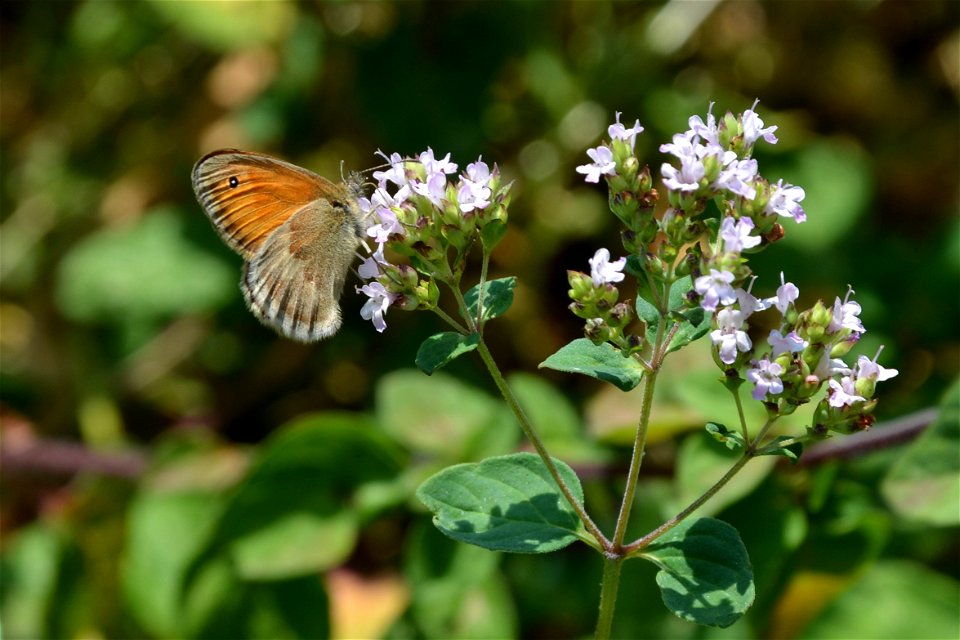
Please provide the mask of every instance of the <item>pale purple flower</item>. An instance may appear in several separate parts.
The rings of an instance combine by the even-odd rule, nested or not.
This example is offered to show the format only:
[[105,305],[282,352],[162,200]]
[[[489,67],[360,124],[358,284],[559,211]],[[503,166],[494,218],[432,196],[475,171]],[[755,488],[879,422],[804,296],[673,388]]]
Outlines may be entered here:
[[586,154],[593,160],[592,164],[579,165],[576,169],[577,173],[586,174],[585,181],[591,183],[598,183],[601,175],[615,175],[616,171],[616,164],[613,159],[612,150],[605,146],[601,145],[596,148],[588,149]]
[[442,203],[446,196],[447,179],[443,172],[436,172],[428,175],[425,182],[417,182],[412,185],[412,190],[419,195],[426,197],[432,204],[438,207],[442,207]]
[[468,164],[466,169],[467,179],[472,182],[478,185],[485,186],[489,183],[491,176],[488,165],[479,158],[476,162]]
[[593,257],[589,261],[591,268],[591,278],[594,286],[599,287],[605,284],[619,282],[624,280],[624,275],[622,272],[626,264],[626,257],[622,257],[614,262],[610,261],[611,253],[605,248],[601,248],[596,251]]
[[436,159],[432,148],[428,147],[426,151],[423,152],[419,155],[419,159],[424,168],[428,178],[436,174],[451,174],[457,172],[458,164],[449,161],[452,154],[448,153],[441,159]]
[[856,364],[855,375],[856,379],[867,379],[873,381],[884,381],[892,378],[899,374],[898,370],[881,366],[875,361],[879,356],[879,351],[873,360],[863,355],[859,356]]
[[731,364],[736,360],[738,352],[748,352],[752,347],[752,342],[747,333],[743,330],[744,318],[741,311],[728,307],[717,313],[717,321],[720,328],[711,332],[710,336],[712,341],[718,348],[720,360],[726,364]]
[[829,351],[825,351],[821,356],[812,374],[819,380],[824,380],[838,374],[843,375],[849,375],[852,371],[842,359],[834,358],[830,358]]
[[[735,291],[738,305],[743,315],[744,320],[752,314],[761,311],[766,310],[770,305],[769,301],[765,300],[761,300],[753,296],[749,290],[745,290],[738,287]],[[754,276],[750,284],[751,289],[755,276]]]
[[774,134],[778,127],[774,125],[763,129],[763,122],[755,111],[758,101],[755,101],[754,105],[749,109],[743,112],[741,119],[741,123],[743,131],[744,144],[749,148],[753,146],[756,141],[762,137],[767,142],[771,144],[775,144],[779,141]]
[[694,141],[692,132],[688,132],[681,134],[674,134],[671,143],[666,143],[660,146],[660,152],[670,154],[679,159],[681,165],[679,169],[666,162],[661,167],[661,173],[667,188],[675,191],[688,192],[696,191],[700,186],[700,182],[706,174],[703,158],[707,155],[707,148]]
[[780,394],[783,390],[783,383],[779,376],[783,373],[784,369],[779,363],[767,359],[763,359],[753,363],[754,367],[747,370],[747,377],[755,386],[751,396],[756,400],[764,400],[768,394],[773,395]]
[[828,402],[831,407],[838,408],[846,406],[851,406],[856,402],[863,402],[865,398],[856,394],[854,378],[845,375],[839,382],[834,379],[829,380]]
[[717,178],[711,186],[718,190],[727,190],[748,200],[753,200],[756,196],[756,190],[752,183],[757,175],[757,161],[751,158],[742,160],[737,160],[735,152],[729,151],[723,154],[723,166]]
[[837,296],[833,309],[833,315],[830,322],[827,327],[827,333],[835,333],[842,329],[848,329],[858,335],[864,333],[865,329],[858,315],[862,312],[859,304],[849,299],[850,295],[855,292],[851,289],[849,289],[843,301]]
[[367,235],[379,244],[387,242],[392,235],[404,235],[405,231],[392,208],[405,202],[410,193],[409,185],[403,185],[396,194],[390,195],[383,187],[375,190],[369,202],[361,202],[361,209],[369,207],[368,211],[372,212],[379,222],[367,228]]
[[634,149],[636,136],[644,130],[644,127],[640,125],[639,120],[636,120],[634,126],[628,129],[619,121],[621,112],[616,112],[615,117],[615,123],[608,127],[608,134],[612,140],[624,140],[629,146],[631,150]]
[[760,244],[761,240],[760,236],[751,236],[750,233],[755,226],[753,220],[749,218],[741,218],[737,221],[731,216],[726,216],[721,224],[719,234],[723,241],[723,245],[724,251],[740,254],[743,249],[755,247]]
[[711,146],[720,148],[719,135],[719,130],[716,118],[712,113],[713,102],[711,102],[708,108],[706,124],[698,115],[691,116],[688,120],[688,124],[690,127],[690,133],[699,137],[706,141]]
[[802,339],[795,331],[791,331],[785,336],[778,330],[772,330],[767,338],[772,350],[772,356],[776,357],[784,353],[796,353],[801,351],[809,345],[808,341]]
[[398,186],[404,186],[408,182],[404,165],[404,160],[400,154],[395,152],[389,155],[379,150],[376,153],[384,158],[391,167],[385,171],[374,171],[372,176],[378,183],[381,188],[385,188],[387,182],[391,182]]
[[370,280],[376,278],[381,274],[380,265],[385,265],[389,264],[384,255],[384,244],[379,244],[377,250],[363,261],[358,268],[357,272],[360,278],[366,280]]
[[384,317],[390,305],[395,301],[398,296],[386,290],[382,283],[374,281],[356,289],[358,293],[362,293],[370,297],[364,304],[360,313],[363,319],[372,321],[375,328],[378,332],[383,332],[387,326]]
[[700,306],[707,311],[715,311],[718,303],[726,305],[733,304],[737,300],[735,291],[731,284],[736,276],[730,272],[711,269],[710,274],[698,277],[694,283],[695,289],[703,298]]
[[806,221],[806,213],[799,203],[805,198],[805,191],[801,187],[788,184],[784,185],[783,180],[779,179],[775,184],[770,185],[771,192],[766,205],[763,210],[765,215],[778,215],[794,219],[798,224]]
[[461,212],[466,213],[475,210],[482,210],[490,204],[491,190],[485,184],[473,182],[467,179],[463,179],[457,193],[457,198]]
[[792,283],[785,281],[783,272],[781,272],[781,285],[777,290],[777,295],[767,299],[767,302],[774,305],[780,311],[781,315],[785,315],[791,305],[799,296],[799,289]]

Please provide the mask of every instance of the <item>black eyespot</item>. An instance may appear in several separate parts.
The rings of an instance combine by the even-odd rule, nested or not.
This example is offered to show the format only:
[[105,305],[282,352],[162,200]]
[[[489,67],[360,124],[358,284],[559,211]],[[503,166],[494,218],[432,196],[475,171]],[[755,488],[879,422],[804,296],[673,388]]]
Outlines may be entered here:
[[232,175],[229,179],[229,184],[231,188],[235,188],[239,185],[239,181],[237,177]]

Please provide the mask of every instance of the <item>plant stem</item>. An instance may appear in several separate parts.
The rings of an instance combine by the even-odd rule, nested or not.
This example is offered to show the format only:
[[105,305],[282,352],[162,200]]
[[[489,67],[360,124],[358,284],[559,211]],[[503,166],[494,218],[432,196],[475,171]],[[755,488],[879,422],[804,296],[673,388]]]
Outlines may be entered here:
[[485,342],[481,336],[477,350],[499,390],[516,417],[524,434],[541,458],[566,499],[578,516],[587,530],[597,541],[603,549],[607,549],[610,543],[602,533],[573,494],[571,490],[562,477],[540,438],[535,431],[531,422],[523,410],[511,388],[507,384],[502,374],[496,364]]
[[482,320],[484,303],[484,289],[486,284],[490,254],[484,246],[483,250],[480,279],[478,286],[478,295],[477,316],[475,321],[478,331],[482,332],[483,324]]
[[600,600],[600,611],[595,634],[595,640],[606,640],[610,638],[621,569],[624,557],[605,557],[604,564]]
[[472,332],[466,328],[438,307],[436,307],[431,310],[458,332],[465,335],[467,335]]
[[745,452],[729,470],[712,486],[703,494],[697,498],[689,505],[677,514],[649,533],[641,538],[623,547],[623,552],[628,556],[644,548],[656,539],[669,531],[695,511],[714,495],[738,473],[753,456],[749,453]]
[[654,389],[658,372],[654,369],[644,374],[643,381],[641,412],[636,432],[627,480],[614,535],[612,541],[614,551],[618,551],[623,541],[635,496],[639,473],[645,448],[645,442],[648,429]]

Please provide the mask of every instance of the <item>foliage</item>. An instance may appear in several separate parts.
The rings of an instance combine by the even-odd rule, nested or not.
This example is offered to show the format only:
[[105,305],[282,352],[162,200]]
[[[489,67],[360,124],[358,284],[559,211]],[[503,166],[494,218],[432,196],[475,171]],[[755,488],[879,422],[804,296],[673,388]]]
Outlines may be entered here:
[[[817,295],[855,282],[871,330],[861,341],[865,353],[886,342],[890,365],[900,369],[879,410],[881,422],[943,401],[941,418],[920,439],[842,463],[804,464],[769,456],[756,460],[688,524],[730,523],[750,555],[755,595],[753,608],[715,637],[957,637],[956,401],[958,302],[956,2],[847,5],[720,3],[705,17],[680,3],[323,3],[2,3],[0,17],[3,180],[0,187],[0,400],[3,457],[0,619],[5,637],[579,637],[592,631],[600,575],[590,548],[576,544],[548,557],[503,554],[456,543],[433,528],[415,489],[443,468],[476,470],[481,459],[524,460],[514,419],[489,392],[468,339],[425,341],[441,329],[422,314],[391,314],[389,332],[380,337],[356,317],[362,301],[346,288],[343,331],[314,348],[281,342],[248,315],[236,287],[240,262],[221,245],[190,194],[189,167],[203,152],[217,147],[260,148],[331,176],[377,163],[375,149],[434,150],[494,160],[516,185],[509,232],[491,227],[483,241],[499,244],[490,264],[491,278],[517,273],[508,312],[489,325],[493,355],[511,371],[543,374],[546,378],[507,377],[545,443],[579,475],[584,498],[605,530],[616,516],[619,492],[612,482],[628,464],[622,433],[639,400],[624,365],[601,378],[609,356],[587,346],[561,371],[588,368],[587,376],[560,376],[549,360],[581,330],[558,302],[568,286],[562,275],[616,237],[603,194],[578,182],[574,169],[616,109],[639,115],[657,142],[710,101],[745,109],[757,96],[781,126],[782,144],[763,157],[791,182],[805,185],[811,220],[779,244],[801,290]],[[663,374],[629,534],[640,536],[683,507],[731,463],[730,434],[701,428],[708,419],[733,424],[730,415],[701,415],[715,405],[716,376],[700,343],[676,352],[678,372]],[[624,563],[615,636],[688,638],[704,633],[667,609],[696,620],[676,583],[685,575],[665,559]],[[738,612],[750,596],[719,587],[717,596]],[[701,322],[691,316],[677,340],[696,339]],[[769,255],[758,255],[754,268],[774,280]],[[469,263],[464,281],[478,282],[479,264]],[[662,556],[684,538],[660,540]],[[52,444],[77,444],[66,459]],[[596,378],[619,382],[612,396]]]

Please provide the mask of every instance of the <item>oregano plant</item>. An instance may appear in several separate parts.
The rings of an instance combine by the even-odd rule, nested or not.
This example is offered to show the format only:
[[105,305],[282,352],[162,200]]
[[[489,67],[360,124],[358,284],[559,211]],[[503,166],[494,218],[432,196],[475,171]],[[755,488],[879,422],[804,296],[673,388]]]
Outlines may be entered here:
[[[589,376],[626,392],[637,389],[642,396],[620,508],[612,531],[603,531],[590,515],[576,471],[549,453],[494,359],[485,337],[485,325],[509,311],[517,279],[488,279],[489,258],[507,229],[510,185],[503,182],[498,168],[477,160],[460,173],[448,155],[439,160],[430,149],[413,159],[384,154],[387,169],[373,173],[378,188],[360,204],[376,223],[367,231],[376,248],[358,271],[366,283],[358,289],[369,297],[361,313],[383,332],[389,309],[432,311],[450,328],[423,341],[415,364],[428,376],[454,359],[476,351],[534,450],[451,466],[428,478],[416,492],[439,530],[455,540],[491,550],[516,553],[550,553],[579,542],[595,549],[603,568],[596,638],[611,636],[621,569],[626,561],[652,561],[664,604],[678,617],[703,625],[726,627],[738,620],[753,603],[755,590],[749,556],[735,528],[720,520],[692,515],[755,457],[773,455],[798,460],[807,442],[867,429],[873,421],[876,384],[897,374],[863,354],[850,364],[844,360],[865,330],[851,289],[833,301],[798,308],[799,291],[781,272],[779,286],[766,297],[756,295],[749,257],[776,244],[788,232],[784,225],[805,221],[803,188],[763,177],[752,154],[756,144],[776,144],[776,126],[764,126],[754,106],[737,115],[690,117],[689,128],[659,148],[670,159],[660,166],[662,191],[636,153],[635,142],[644,129],[637,120],[628,128],[617,113],[605,143],[586,151],[591,162],[576,168],[588,183],[606,182],[610,210],[621,226],[622,251],[599,247],[589,262],[589,272],[568,271],[570,311],[583,321],[583,334],[547,358],[540,367]],[[739,424],[708,423],[703,427],[717,441],[741,454],[722,478],[677,513],[638,539],[627,538],[659,374],[668,355],[695,343],[711,351],[723,387],[738,410]],[[810,424],[803,433],[782,433],[776,423],[812,400],[817,402]],[[480,281],[469,288],[464,278],[471,253],[480,255]],[[766,417],[762,424],[747,424],[745,402],[762,402]],[[440,308],[441,293],[453,296],[455,315]],[[775,325],[761,340],[749,329]],[[763,325],[752,322],[765,314]]]

